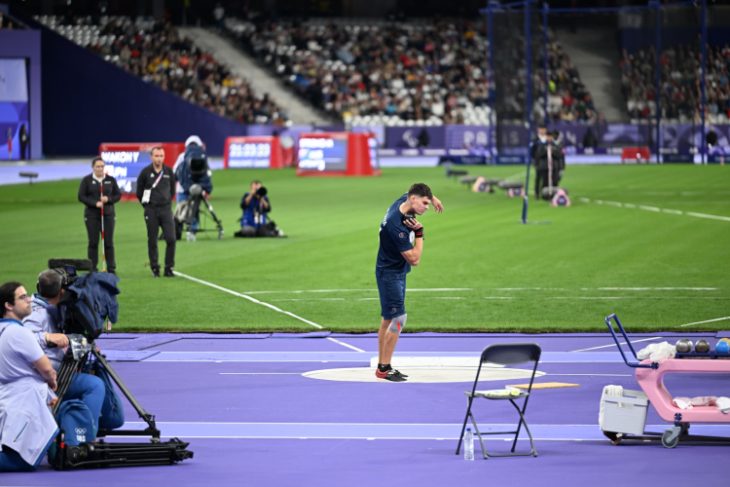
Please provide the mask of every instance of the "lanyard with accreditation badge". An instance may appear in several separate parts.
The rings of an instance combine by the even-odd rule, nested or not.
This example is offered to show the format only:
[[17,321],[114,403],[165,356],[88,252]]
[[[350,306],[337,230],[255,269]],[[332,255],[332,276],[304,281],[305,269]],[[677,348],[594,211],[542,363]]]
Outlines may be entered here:
[[156,187],[159,183],[164,173],[164,167],[162,167],[160,172],[158,176],[150,189],[145,189],[143,193],[142,202],[140,203],[145,204],[149,203],[151,195],[151,191],[156,188]]

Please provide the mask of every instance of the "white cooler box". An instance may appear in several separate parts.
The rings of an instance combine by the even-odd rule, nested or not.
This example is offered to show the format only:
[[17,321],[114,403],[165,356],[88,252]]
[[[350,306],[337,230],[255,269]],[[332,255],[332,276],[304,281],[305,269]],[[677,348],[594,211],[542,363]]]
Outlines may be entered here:
[[599,419],[599,424],[602,431],[638,435],[643,435],[645,427],[647,412],[649,402],[646,395],[641,391],[623,389],[619,386],[606,386],[603,390],[600,406]]

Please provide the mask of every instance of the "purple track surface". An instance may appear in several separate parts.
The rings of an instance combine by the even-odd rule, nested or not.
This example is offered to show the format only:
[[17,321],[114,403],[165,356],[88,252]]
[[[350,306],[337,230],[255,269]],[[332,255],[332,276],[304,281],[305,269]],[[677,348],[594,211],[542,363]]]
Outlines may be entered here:
[[[658,442],[612,445],[602,436],[597,419],[602,387],[610,383],[638,390],[632,371],[618,356],[609,335],[463,335],[405,334],[399,342],[394,363],[399,356],[477,356],[485,346],[498,342],[538,342],[544,351],[539,369],[547,374],[536,381],[577,383],[580,387],[534,390],[526,415],[536,441],[538,458],[527,457],[480,459],[478,445],[474,463],[453,454],[465,411],[464,391],[471,386],[467,382],[443,383],[332,382],[302,377],[303,372],[328,368],[369,367],[369,358],[378,352],[376,335],[345,335],[320,333],[308,335],[172,335],[137,335],[115,334],[97,341],[138,401],[156,417],[164,437],[178,437],[189,442],[195,458],[174,466],[121,468],[56,472],[44,464],[36,473],[0,475],[0,486],[120,486],[125,485],[228,486],[328,486],[363,485],[432,487],[470,483],[527,483],[543,486],[590,485],[594,487],[643,482],[666,486],[695,481],[705,486],[727,486],[724,464],[730,452],[727,445],[680,444],[676,449],[665,449]],[[708,376],[686,375],[667,376],[667,386],[673,394],[691,396],[710,394],[730,396],[730,374]],[[476,417],[487,430],[516,423],[508,404],[483,401],[475,409]],[[692,425],[691,432],[730,437],[730,424]],[[634,335],[637,350],[655,341],[676,341],[678,334]],[[668,427],[650,407],[646,430],[661,432]],[[126,404],[127,427],[142,428],[135,411]],[[486,443],[491,450],[506,449],[508,443],[495,436]],[[519,379],[493,382],[495,388],[524,381]],[[714,339],[715,335],[684,335]],[[517,448],[525,448],[528,441],[520,441]]]

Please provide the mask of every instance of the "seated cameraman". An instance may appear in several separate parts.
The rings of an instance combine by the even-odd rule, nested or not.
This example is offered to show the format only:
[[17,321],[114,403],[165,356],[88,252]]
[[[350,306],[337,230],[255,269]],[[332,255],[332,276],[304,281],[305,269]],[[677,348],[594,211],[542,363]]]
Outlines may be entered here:
[[[37,284],[37,293],[33,295],[31,306],[31,313],[23,321],[23,325],[33,332],[38,343],[50,360],[54,369],[58,372],[70,340],[59,328],[60,317],[57,306],[64,294],[63,284],[64,277],[58,270],[48,269],[40,273]],[[98,430],[98,423],[104,401],[106,390],[103,381],[99,378],[93,375],[85,373],[77,373],[72,380],[62,401],[69,399],[79,399],[85,403],[94,419],[94,430],[91,436],[95,437]]]
[[244,213],[240,219],[241,229],[235,233],[235,237],[244,237],[269,236],[265,234],[267,227],[267,214],[271,211],[271,206],[266,189],[259,180],[253,180],[250,184],[250,190],[243,195],[240,206]]
[[30,299],[24,287],[19,282],[9,282],[0,286],[0,385],[0,448],[0,472],[19,471],[30,471],[35,469],[57,435],[58,427],[49,407],[57,400],[51,391],[57,388],[56,373],[31,333],[21,325],[20,321],[31,313]]

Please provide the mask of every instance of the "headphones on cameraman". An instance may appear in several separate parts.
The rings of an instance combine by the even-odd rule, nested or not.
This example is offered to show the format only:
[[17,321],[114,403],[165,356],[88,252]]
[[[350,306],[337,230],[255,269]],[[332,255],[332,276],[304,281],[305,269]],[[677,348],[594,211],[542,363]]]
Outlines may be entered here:
[[[58,295],[63,287],[67,280],[67,274],[62,270],[56,268],[52,268],[48,269],[54,272],[60,276],[60,282],[49,289],[47,289],[52,295],[47,297],[54,297]],[[38,275],[38,279],[36,283],[36,291],[40,296],[45,297],[42,292],[40,282],[41,276],[48,271],[43,271]]]

